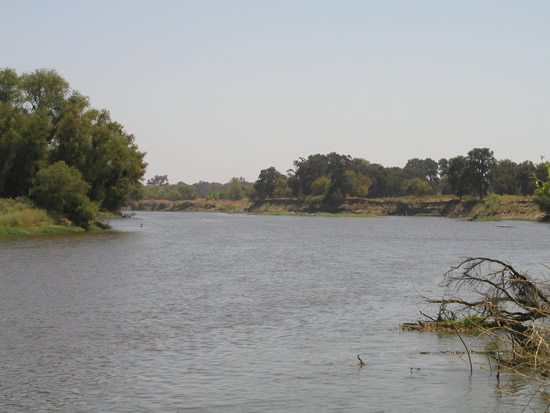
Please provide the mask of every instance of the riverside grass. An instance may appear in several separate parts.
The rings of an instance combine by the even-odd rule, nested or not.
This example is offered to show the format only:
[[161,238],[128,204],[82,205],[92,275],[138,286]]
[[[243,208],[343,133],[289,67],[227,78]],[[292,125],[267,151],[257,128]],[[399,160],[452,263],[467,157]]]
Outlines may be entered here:
[[[53,234],[68,233],[85,232],[84,228],[68,225],[60,224],[44,210],[35,207],[31,201],[25,198],[8,199],[0,198],[0,236],[17,235],[44,234]],[[93,226],[89,229],[100,229]]]

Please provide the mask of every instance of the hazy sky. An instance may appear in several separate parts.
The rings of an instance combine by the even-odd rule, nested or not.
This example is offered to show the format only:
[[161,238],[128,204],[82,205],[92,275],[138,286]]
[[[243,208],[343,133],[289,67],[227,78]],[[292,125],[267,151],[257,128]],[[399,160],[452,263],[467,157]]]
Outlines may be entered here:
[[474,147],[490,147],[498,159],[539,161],[541,153],[550,156],[550,1],[425,1],[269,0],[137,1],[133,0],[53,1],[0,0],[0,67],[14,68],[19,74],[41,68],[55,69],[77,90],[90,98],[93,107],[104,108],[134,136],[140,149],[147,152],[148,176],[168,174],[170,182],[227,181],[235,175],[254,182],[260,170],[272,166],[284,173],[298,157],[334,151],[389,166],[404,166],[408,159],[430,157],[436,160],[465,154]]

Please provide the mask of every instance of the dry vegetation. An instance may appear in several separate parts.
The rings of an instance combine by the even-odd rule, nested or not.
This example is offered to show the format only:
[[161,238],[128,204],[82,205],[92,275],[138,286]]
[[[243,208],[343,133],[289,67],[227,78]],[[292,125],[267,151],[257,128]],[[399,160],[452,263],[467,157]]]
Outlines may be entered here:
[[131,201],[126,205],[129,210],[152,211],[224,212],[233,213],[245,213],[275,215],[324,215],[328,214],[342,216],[387,216],[391,215],[412,216],[439,216],[480,220],[493,219],[507,219],[538,220],[544,217],[531,197],[490,195],[482,201],[468,196],[461,200],[453,196],[439,196],[384,198],[369,199],[361,198],[346,198],[337,203],[325,204],[320,197],[298,198],[279,198],[251,201],[244,199],[236,201],[232,200],[209,200],[203,199],[179,201],[154,200]]
[[[445,294],[440,298],[426,300],[437,307],[436,315],[423,322],[419,322],[417,329],[428,331],[448,331],[468,333],[484,336],[487,340],[499,381],[506,376],[512,376],[523,380],[532,388],[532,394],[541,396],[550,409],[550,397],[548,393],[550,381],[550,283],[548,279],[536,279],[515,269],[509,263],[489,258],[478,257],[467,259],[447,273],[442,284]],[[499,386],[499,390],[514,394],[504,386]],[[491,369],[489,359],[486,368]]]
[[[49,215],[45,210],[37,208],[31,201],[26,198],[19,197],[14,199],[6,198],[0,198],[0,236],[11,235],[46,234],[77,232],[81,232],[85,229],[73,225],[64,218],[56,219]],[[95,225],[91,228],[98,229]]]

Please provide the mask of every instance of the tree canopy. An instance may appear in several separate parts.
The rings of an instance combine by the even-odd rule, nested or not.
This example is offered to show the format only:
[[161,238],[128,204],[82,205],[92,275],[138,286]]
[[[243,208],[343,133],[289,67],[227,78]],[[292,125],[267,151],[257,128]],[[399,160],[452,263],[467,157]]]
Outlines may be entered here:
[[46,202],[47,208],[68,213],[66,205],[61,208],[54,207],[55,199],[62,206],[66,200],[60,198],[69,195],[64,191],[59,192],[56,198],[48,197],[47,201],[40,189],[45,185],[45,176],[58,175],[74,176],[78,173],[86,189],[85,196],[101,209],[113,211],[124,205],[130,195],[141,182],[146,166],[144,159],[145,153],[139,151],[133,135],[127,133],[122,125],[112,120],[108,111],[91,108],[88,98],[71,89],[68,82],[54,70],[42,69],[19,75],[12,69],[0,69],[0,197],[33,196],[38,204]]
[[411,195],[420,197],[432,194],[453,194],[461,198],[466,195],[476,196],[481,199],[490,192],[515,195],[531,195],[535,190],[535,175],[542,176],[545,180],[548,175],[544,164],[535,165],[529,161],[518,164],[508,159],[496,160],[490,148],[474,148],[465,155],[459,155],[448,159],[443,158],[438,161],[428,158],[411,158],[404,167],[385,167],[362,158],[354,158],[333,152],[328,154],[316,154],[298,158],[293,164],[294,168],[284,175],[273,167],[262,169],[254,186],[256,198],[286,197],[291,196],[297,197],[320,196],[327,200],[343,198],[347,196],[375,198]]

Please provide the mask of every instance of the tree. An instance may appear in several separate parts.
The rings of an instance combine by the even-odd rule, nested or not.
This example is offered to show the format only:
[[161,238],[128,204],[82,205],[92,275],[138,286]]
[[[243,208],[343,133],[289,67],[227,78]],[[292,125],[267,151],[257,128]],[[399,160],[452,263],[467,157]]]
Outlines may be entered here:
[[367,176],[372,180],[372,184],[369,189],[368,196],[370,198],[384,197],[387,196],[387,172],[386,168],[379,164],[369,163],[365,168],[363,173]]
[[0,69],[0,104],[11,104],[15,105],[18,104],[21,96],[21,92],[19,88],[19,78],[16,72],[12,69],[7,68],[3,69]]
[[111,120],[109,113],[105,110],[100,111],[90,108],[88,99],[75,91],[71,91],[68,82],[53,70],[42,69],[19,76],[12,69],[2,69],[0,73],[0,196],[11,197],[29,194],[38,171],[61,161],[68,166],[76,168],[89,186],[88,197],[102,208],[113,211],[119,208],[140,185],[146,166],[144,159],[145,154],[139,151],[132,135],[126,133],[121,125]]
[[9,114],[8,127],[0,136],[0,196],[7,197],[28,196],[33,180],[38,170],[46,165],[48,160],[48,147],[47,140],[49,133],[49,122],[46,112],[42,110],[35,113],[25,115],[13,110]]
[[254,184],[254,188],[256,195],[262,198],[272,198],[278,180],[284,176],[273,167],[269,167],[271,168],[261,170],[257,180]]
[[195,187],[191,185],[188,185],[182,182],[179,182],[176,186],[177,191],[180,193],[181,199],[186,200],[188,200],[197,199],[198,197],[197,191]]
[[493,191],[499,195],[508,194],[514,195],[519,192],[517,175],[518,165],[510,160],[506,159],[496,162],[490,175],[490,180]]
[[467,159],[463,156],[459,156],[449,159],[448,164],[447,174],[448,178],[448,182],[454,194],[460,198],[468,192],[470,187],[470,181],[468,176],[469,172],[468,167],[468,163]]
[[406,189],[407,194],[412,195],[419,197],[432,194],[433,192],[432,186],[426,181],[417,177],[413,177],[415,178],[410,179],[407,184]]
[[480,200],[486,195],[489,186],[489,182],[488,178],[495,165],[495,159],[491,150],[487,148],[475,148],[468,152],[467,160],[468,164],[467,166],[469,171],[468,176],[471,180],[472,188],[475,188]]
[[81,171],[85,171],[88,166],[88,158],[92,150],[92,140],[90,139],[94,125],[93,123],[98,114],[96,110],[90,110],[88,99],[75,91],[64,103],[60,112],[59,117],[52,134],[50,134],[50,151],[49,158],[52,163],[62,160],[69,166],[73,166]]
[[325,175],[319,177],[312,183],[311,190],[311,194],[314,196],[321,196],[326,197],[328,194],[331,186],[331,182],[330,178]]
[[92,150],[90,156],[88,156],[86,169],[82,172],[85,180],[91,184],[90,198],[100,204],[102,208],[112,211],[119,209],[127,200],[130,194],[140,183],[147,165],[144,160],[145,153],[139,151],[133,135],[126,133],[120,124],[111,120],[109,112],[101,110],[95,119],[91,137],[92,142],[91,146]]
[[321,176],[328,175],[328,163],[329,161],[326,155],[317,154],[311,155],[306,159],[304,158],[300,158],[293,163],[295,168],[292,172],[292,179],[289,179],[289,184],[293,190],[295,196],[302,194],[307,196],[311,194],[311,188],[314,181]]
[[430,158],[422,159],[416,158],[408,160],[408,161],[404,168],[404,174],[409,178],[418,178],[429,183],[434,191],[436,190],[439,182],[438,171],[438,163]]
[[79,226],[89,230],[91,220],[95,218],[97,211],[97,206],[90,201],[86,194],[89,190],[89,186],[82,178],[81,174],[76,168],[67,166],[62,160],[56,163],[40,170],[36,175],[36,181],[31,191],[31,197],[36,203],[40,207],[44,208],[58,216],[62,215],[66,216]]
[[196,183],[192,185],[197,189],[198,197],[201,198],[207,198],[209,193],[212,194],[220,191],[223,189],[223,185],[221,183],[215,182],[210,182],[200,181]]
[[[523,195],[529,195],[533,194],[536,188],[536,183],[534,177],[536,175],[536,169],[534,164],[530,161],[525,161],[517,165],[517,172],[516,174],[517,184],[519,188],[519,192]],[[540,175],[541,179],[547,179],[542,175]]]
[[151,178],[147,181],[147,185],[151,185],[162,186],[167,185],[169,184],[168,180],[168,176],[166,175],[158,176],[160,175],[156,175],[152,178]]
[[438,162],[438,173],[440,177],[442,177],[448,175],[449,161],[445,158],[441,158]]
[[46,109],[51,117],[55,120],[61,112],[70,90],[68,82],[59,75],[55,70],[43,69],[38,69],[33,72],[28,74],[23,74],[20,78],[20,86],[22,90],[25,101],[30,107],[31,111],[37,111],[42,108]]
[[327,155],[328,164],[327,167],[327,174],[330,179],[330,187],[326,197],[330,199],[335,198],[345,197],[347,193],[345,185],[346,175],[346,171],[351,167],[351,156],[347,155],[342,155],[332,152]]
[[291,196],[292,195],[292,191],[288,184],[288,178],[283,175],[281,175],[277,180],[275,184],[275,187],[272,196],[276,198],[286,198]]
[[241,182],[238,178],[234,177],[229,182],[228,198],[232,200],[239,200],[243,198],[244,194]]
[[383,196],[395,197],[404,195],[406,192],[406,176],[403,169],[398,167],[390,167],[385,169],[385,192]]
[[550,214],[550,180],[547,179],[550,175],[550,162],[545,162],[546,170],[546,179],[543,179],[536,177],[536,184],[537,188],[535,191],[535,201],[538,205],[541,210],[547,214]]
[[372,180],[367,176],[363,174],[355,172],[354,170],[347,170],[345,174],[346,176],[346,193],[358,197],[366,197],[368,193],[369,188],[372,184]]

